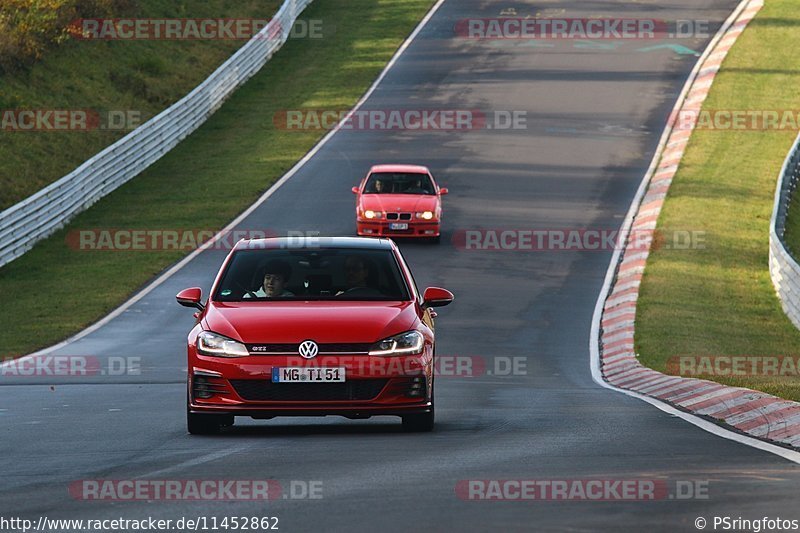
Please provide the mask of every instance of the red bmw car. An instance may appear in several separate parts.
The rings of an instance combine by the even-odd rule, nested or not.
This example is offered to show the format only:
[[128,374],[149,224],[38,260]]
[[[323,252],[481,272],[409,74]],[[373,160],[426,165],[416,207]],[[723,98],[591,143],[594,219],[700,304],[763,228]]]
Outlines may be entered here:
[[371,168],[368,174],[358,187],[353,187],[352,192],[357,195],[356,208],[357,233],[360,236],[416,237],[427,238],[437,242],[440,238],[442,215],[442,196],[448,193],[447,189],[438,186],[428,168],[423,166],[405,165],[379,165]]
[[454,297],[449,291],[433,287],[420,292],[400,251],[390,239],[331,238],[240,240],[220,268],[206,303],[202,303],[201,288],[186,289],[177,295],[178,304],[199,309],[197,323],[188,336],[188,431],[193,434],[210,434],[233,424],[236,415],[266,420],[278,416],[315,416],[338,415],[354,419],[383,415],[399,415],[407,431],[431,431],[434,424],[434,308],[450,304]]

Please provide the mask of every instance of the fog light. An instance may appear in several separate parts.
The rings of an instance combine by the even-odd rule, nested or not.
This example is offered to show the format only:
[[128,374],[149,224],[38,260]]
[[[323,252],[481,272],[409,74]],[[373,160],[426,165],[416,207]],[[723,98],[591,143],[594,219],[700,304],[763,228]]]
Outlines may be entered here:
[[225,381],[222,378],[206,376],[195,374],[192,380],[192,396],[197,399],[209,399],[216,395],[225,395],[229,394]]
[[425,377],[415,377],[410,380],[409,388],[406,393],[406,396],[411,397],[425,397],[426,393],[426,389],[427,383]]
[[194,396],[197,398],[206,399],[211,398],[213,394],[209,391],[208,386],[208,381],[205,377],[199,376],[195,376],[193,382]]
[[365,234],[372,234],[373,232],[373,230],[371,229],[365,229],[361,231]]

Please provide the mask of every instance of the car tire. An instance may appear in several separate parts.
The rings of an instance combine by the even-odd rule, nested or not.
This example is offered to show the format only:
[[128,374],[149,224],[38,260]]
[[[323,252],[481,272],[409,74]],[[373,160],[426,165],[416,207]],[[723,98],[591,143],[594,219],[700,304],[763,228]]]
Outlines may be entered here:
[[222,427],[232,426],[234,423],[234,417],[230,415],[197,414],[189,412],[187,405],[187,429],[189,434],[196,435],[209,435],[218,434]]
[[425,413],[411,414],[402,416],[402,422],[403,430],[407,432],[430,432],[434,429],[435,421],[435,414],[433,392],[431,398],[431,408],[429,412]]
[[403,430],[407,432],[430,432],[434,429],[435,421],[434,410],[430,410],[432,412],[409,415],[403,415],[402,420]]

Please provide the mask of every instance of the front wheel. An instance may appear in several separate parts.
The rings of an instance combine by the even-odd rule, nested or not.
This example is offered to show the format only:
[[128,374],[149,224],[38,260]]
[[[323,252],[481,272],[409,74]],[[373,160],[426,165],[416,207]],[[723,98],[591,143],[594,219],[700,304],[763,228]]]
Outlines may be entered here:
[[190,434],[195,435],[207,435],[218,434],[222,427],[232,426],[234,423],[234,417],[230,415],[198,414],[190,412],[187,405],[187,429]]
[[405,432],[430,432],[434,429],[435,421],[435,411],[434,406],[435,404],[432,390],[431,397],[431,407],[430,412],[425,413],[411,414],[402,416],[402,425]]
[[402,423],[404,431],[409,432],[430,432],[433,430],[435,423],[434,411],[432,409],[431,412],[411,415],[402,415]]

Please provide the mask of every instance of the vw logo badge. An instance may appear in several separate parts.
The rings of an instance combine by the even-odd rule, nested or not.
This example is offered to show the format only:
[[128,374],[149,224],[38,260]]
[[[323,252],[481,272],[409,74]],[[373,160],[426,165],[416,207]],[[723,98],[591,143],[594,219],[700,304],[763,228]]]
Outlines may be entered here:
[[306,359],[311,359],[317,356],[319,352],[318,345],[314,341],[308,340],[301,343],[299,347],[299,355]]

